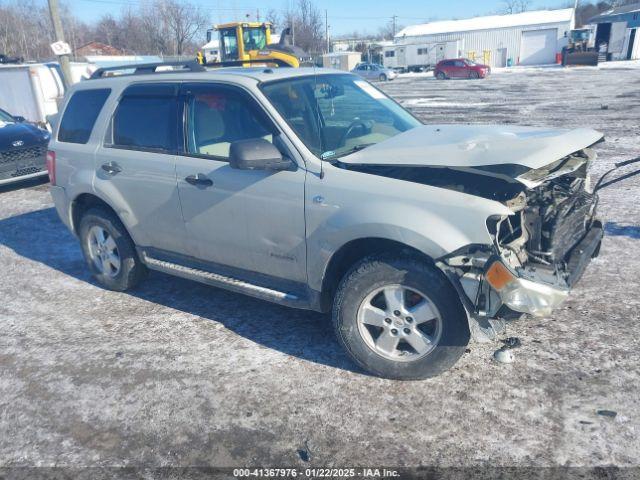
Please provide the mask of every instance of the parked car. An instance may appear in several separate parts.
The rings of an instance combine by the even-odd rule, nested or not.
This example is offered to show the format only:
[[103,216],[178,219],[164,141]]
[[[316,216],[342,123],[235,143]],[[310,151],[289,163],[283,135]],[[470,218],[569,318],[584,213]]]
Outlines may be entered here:
[[425,125],[378,89],[354,75],[331,70],[246,68],[199,71],[203,68],[190,63],[183,71],[143,73],[91,79],[71,87],[48,154],[51,191],[59,217],[78,236],[87,265],[101,286],[117,291],[129,290],[141,282],[149,268],[293,307],[331,313],[337,338],[358,365],[378,376],[399,379],[418,379],[436,375],[456,364],[470,340],[470,325],[489,332],[488,321],[528,314],[545,317],[563,302],[600,247],[604,229],[596,215],[597,195],[588,190],[588,169],[596,156],[590,148],[604,137],[590,129],[566,130],[509,126],[457,125]]
[[444,60],[438,63],[434,70],[434,76],[441,80],[456,78],[478,79],[485,78],[491,73],[491,68],[486,65],[478,64],[468,59],[454,59],[450,60]]
[[45,164],[47,145],[50,138],[49,132],[27,122],[22,117],[14,117],[5,111],[0,109],[0,185],[11,183],[39,176],[47,175]]
[[380,65],[367,63],[361,63],[351,72],[371,81],[381,81],[383,82],[393,80],[399,75],[392,69],[387,68]]

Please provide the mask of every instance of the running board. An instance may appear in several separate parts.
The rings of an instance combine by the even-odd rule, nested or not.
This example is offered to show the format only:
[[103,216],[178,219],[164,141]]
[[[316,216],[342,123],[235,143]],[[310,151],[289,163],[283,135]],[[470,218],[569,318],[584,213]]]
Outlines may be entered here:
[[144,250],[141,255],[144,263],[151,269],[202,283],[209,285],[243,294],[267,301],[292,307],[305,309],[310,308],[308,301],[293,294],[279,291],[253,284],[240,280],[207,271],[189,267],[150,257]]

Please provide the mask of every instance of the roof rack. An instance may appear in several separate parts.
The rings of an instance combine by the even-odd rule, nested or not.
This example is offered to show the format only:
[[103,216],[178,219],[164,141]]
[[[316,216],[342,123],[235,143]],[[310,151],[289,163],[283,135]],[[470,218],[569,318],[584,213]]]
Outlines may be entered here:
[[279,67],[292,68],[290,64],[280,59],[274,58],[267,59],[261,59],[239,60],[219,62],[204,63],[204,67],[242,67],[248,64],[265,65],[275,65]]
[[[112,72],[133,70],[133,73],[128,73],[123,75],[138,75],[154,73],[171,73],[180,72],[185,70],[193,72],[202,72],[206,71],[205,67],[194,60],[195,61],[181,62],[164,62],[141,64],[122,65],[118,66],[100,68],[93,72],[90,79],[96,79],[103,78],[107,72]],[[162,67],[183,67],[177,70],[162,71],[158,72],[158,68]]]

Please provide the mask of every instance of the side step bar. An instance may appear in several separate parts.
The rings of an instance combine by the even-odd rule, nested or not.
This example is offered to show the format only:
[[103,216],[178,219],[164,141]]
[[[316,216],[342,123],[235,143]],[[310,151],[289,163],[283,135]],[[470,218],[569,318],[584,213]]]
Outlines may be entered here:
[[159,271],[216,287],[247,295],[252,297],[271,302],[296,308],[306,309],[310,308],[309,303],[306,299],[302,299],[294,294],[275,290],[229,277],[206,271],[189,267],[150,257],[146,252],[142,252],[141,256],[144,263],[151,269]]

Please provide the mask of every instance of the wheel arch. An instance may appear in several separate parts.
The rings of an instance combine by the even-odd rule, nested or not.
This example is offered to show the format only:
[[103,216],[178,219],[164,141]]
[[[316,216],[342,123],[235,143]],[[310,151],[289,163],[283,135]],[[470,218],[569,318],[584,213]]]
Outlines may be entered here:
[[[387,254],[387,253],[411,256],[422,260],[436,268],[435,259],[422,251],[406,243],[396,240],[378,237],[366,237],[351,240],[334,252],[327,263],[323,273],[320,301],[321,310],[325,312],[329,311],[333,304],[335,294],[340,281],[353,265],[365,258],[375,254]],[[444,278],[450,283],[449,279],[443,274]]]
[[70,206],[71,210],[70,218],[72,223],[71,227],[74,234],[79,235],[78,228],[83,214],[90,209],[96,207],[101,207],[111,212],[120,222],[131,239],[131,235],[122,219],[115,209],[104,200],[98,196],[92,193],[81,193],[75,197]]

